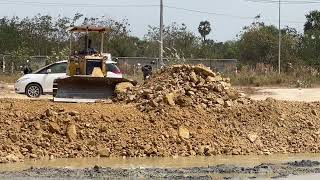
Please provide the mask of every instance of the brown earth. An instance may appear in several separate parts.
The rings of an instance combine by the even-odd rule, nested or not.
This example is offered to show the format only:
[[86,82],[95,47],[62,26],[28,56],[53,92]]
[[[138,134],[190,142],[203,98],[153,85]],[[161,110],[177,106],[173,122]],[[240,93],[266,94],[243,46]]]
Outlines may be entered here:
[[205,66],[199,65],[195,66],[187,65],[176,65],[164,68],[154,74],[150,80],[145,81],[143,84],[133,87],[128,86],[127,83],[120,83],[116,89],[117,95],[116,100],[129,103],[137,103],[140,110],[146,112],[153,110],[161,111],[168,106],[191,107],[201,106],[204,108],[214,108],[229,107],[234,105],[251,103],[249,99],[245,98],[235,89],[231,87],[230,80],[229,78],[223,78],[219,73],[215,73]]
[[180,107],[173,106],[165,108],[163,114],[152,110],[148,113],[142,112],[132,105],[116,104],[71,104],[55,103],[48,101],[15,100],[11,99],[0,99],[0,152],[1,162],[20,161],[27,158],[60,158],[83,157],[120,157],[124,156],[131,157],[156,156],[192,156],[196,155],[207,156],[222,154],[231,154],[235,155],[248,154],[297,153],[320,152],[320,123],[319,119],[320,103],[283,102],[270,99],[245,105],[234,106],[226,108]]
[[230,79],[224,78],[205,67],[199,66],[178,65],[161,70],[142,85],[134,87],[127,83],[117,87],[117,96],[114,103],[77,104],[55,103],[48,100],[33,101],[29,100],[0,99],[0,162],[9,162],[20,161],[27,158],[45,158],[102,157],[119,157],[172,156],[210,156],[223,154],[230,155],[264,154],[281,153],[303,153],[320,152],[320,104],[278,101],[271,99],[264,101],[254,101],[244,97],[230,86]]

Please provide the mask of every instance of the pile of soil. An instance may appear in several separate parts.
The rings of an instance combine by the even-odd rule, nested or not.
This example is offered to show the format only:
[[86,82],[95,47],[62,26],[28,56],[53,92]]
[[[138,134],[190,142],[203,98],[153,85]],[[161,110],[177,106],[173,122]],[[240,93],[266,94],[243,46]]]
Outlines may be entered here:
[[115,104],[73,104],[55,103],[48,101],[38,101],[22,100],[0,99],[0,162],[13,162],[31,158],[62,158],[85,157],[111,157],[180,156],[191,156],[236,155],[286,153],[313,153],[320,152],[320,123],[319,119],[320,103],[281,102],[270,99],[263,101],[223,108],[184,107],[170,106],[165,109],[166,114],[155,111],[141,112],[135,105]]
[[126,86],[126,83],[122,84],[116,89],[117,95],[117,100],[124,101],[128,103],[137,103],[140,110],[144,111],[155,110],[153,109],[161,110],[167,106],[193,107],[200,106],[204,108],[215,108],[230,107],[236,104],[246,104],[250,103],[250,100],[243,97],[236,90],[231,87],[230,79],[221,77],[219,74],[215,73],[205,66],[199,65],[195,66],[189,65],[176,65],[165,68],[153,75],[151,79],[146,81],[145,83],[139,86]]
[[154,75],[154,77],[141,86],[134,87],[127,82],[116,88],[118,103],[75,104],[55,103],[48,101],[15,100],[11,99],[0,99],[0,162],[11,162],[20,161],[27,158],[45,158],[104,157],[186,156],[238,155],[284,153],[311,153],[320,152],[320,103],[312,103],[284,102],[271,99],[264,101],[252,101],[241,96],[230,84],[230,80],[221,76],[202,66],[179,65],[164,69]]

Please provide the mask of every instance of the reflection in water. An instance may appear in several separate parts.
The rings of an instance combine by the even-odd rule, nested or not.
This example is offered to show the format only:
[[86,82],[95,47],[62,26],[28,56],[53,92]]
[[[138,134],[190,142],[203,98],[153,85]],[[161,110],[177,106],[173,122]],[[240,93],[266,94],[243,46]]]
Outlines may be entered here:
[[289,154],[285,155],[280,155],[258,156],[224,156],[202,157],[188,157],[166,158],[92,158],[70,159],[39,160],[30,160],[20,163],[0,164],[0,171],[19,171],[27,169],[31,167],[36,167],[38,168],[42,167],[61,168],[65,167],[78,169],[83,168],[87,168],[92,167],[96,165],[103,167],[120,168],[173,168],[196,167],[200,167],[213,166],[221,164],[242,166],[246,167],[250,167],[264,163],[271,163],[278,164],[287,162],[291,161],[302,160],[311,160],[320,161],[320,154]]

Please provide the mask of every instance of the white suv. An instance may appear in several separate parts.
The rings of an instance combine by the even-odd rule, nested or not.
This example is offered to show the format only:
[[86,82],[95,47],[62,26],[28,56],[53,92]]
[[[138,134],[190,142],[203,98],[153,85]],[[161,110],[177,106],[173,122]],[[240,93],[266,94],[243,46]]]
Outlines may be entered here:
[[[21,94],[25,94],[29,97],[33,97],[34,98],[39,97],[43,94],[52,94],[53,90],[53,83],[55,79],[59,78],[63,78],[67,77],[66,73],[67,67],[67,62],[65,59],[64,61],[60,61],[49,65],[42,68],[30,74],[27,74],[18,79],[16,83],[15,84],[15,92]],[[113,61],[107,61],[107,66],[109,71],[107,73],[107,77],[114,78],[122,78],[122,75],[119,69],[115,64],[117,63]]]

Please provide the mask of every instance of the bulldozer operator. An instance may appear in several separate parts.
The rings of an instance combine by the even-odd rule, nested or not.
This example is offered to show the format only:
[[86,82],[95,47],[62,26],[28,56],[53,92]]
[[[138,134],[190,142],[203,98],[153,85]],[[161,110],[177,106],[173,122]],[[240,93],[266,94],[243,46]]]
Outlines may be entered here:
[[[98,51],[96,49],[91,47],[92,43],[92,41],[90,38],[88,41],[88,45],[86,49],[86,47],[81,51],[78,53],[81,55],[90,55],[98,53]],[[86,38],[87,40],[87,35]]]

